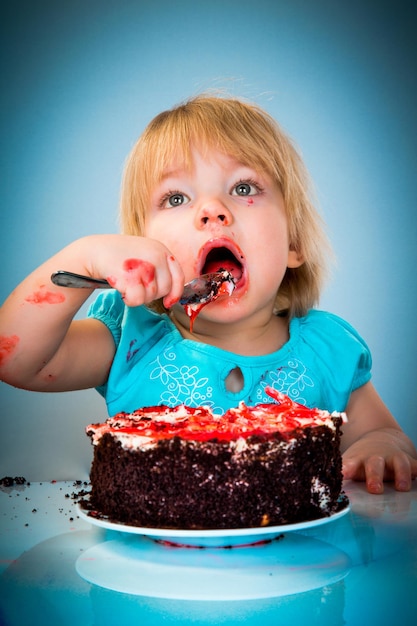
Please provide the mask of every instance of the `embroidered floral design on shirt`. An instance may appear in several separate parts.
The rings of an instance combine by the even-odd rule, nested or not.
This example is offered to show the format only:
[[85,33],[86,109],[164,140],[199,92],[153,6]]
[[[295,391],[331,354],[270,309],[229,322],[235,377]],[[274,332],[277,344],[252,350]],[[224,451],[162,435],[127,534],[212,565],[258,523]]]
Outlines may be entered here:
[[159,379],[165,389],[160,396],[160,403],[175,406],[179,404],[184,404],[195,407],[204,405],[209,407],[216,412],[223,412],[219,407],[215,407],[214,403],[211,399],[213,394],[213,388],[208,385],[208,377],[199,377],[200,371],[196,365],[183,365],[179,367],[175,364],[177,354],[172,351],[165,351],[153,361],[151,365],[156,365],[150,374],[150,379],[155,380]]
[[[151,363],[152,368],[149,375],[150,381],[158,381],[164,387],[160,394],[159,404],[165,404],[171,406],[182,404],[193,407],[206,406],[210,407],[215,414],[223,414],[225,409],[215,404],[216,397],[222,397],[222,391],[217,391],[209,383],[209,377],[201,376],[200,369],[197,365],[177,365],[177,353],[170,347],[155,358]],[[297,359],[293,358],[284,365],[276,369],[272,369],[265,372],[261,379],[254,387],[256,403],[268,403],[272,400],[265,392],[265,387],[270,386],[287,395],[300,404],[307,405],[307,400],[304,393],[307,389],[315,387],[314,380],[307,374],[308,370],[302,362]]]
[[307,369],[302,362],[297,359],[288,360],[287,366],[283,366],[277,369],[267,372],[264,380],[260,383],[261,387],[257,390],[257,401],[261,403],[270,402],[270,397],[265,394],[264,390],[266,386],[270,386],[275,389],[283,393],[300,404],[306,405],[307,401],[303,394],[307,387],[315,387],[314,382],[307,373]]

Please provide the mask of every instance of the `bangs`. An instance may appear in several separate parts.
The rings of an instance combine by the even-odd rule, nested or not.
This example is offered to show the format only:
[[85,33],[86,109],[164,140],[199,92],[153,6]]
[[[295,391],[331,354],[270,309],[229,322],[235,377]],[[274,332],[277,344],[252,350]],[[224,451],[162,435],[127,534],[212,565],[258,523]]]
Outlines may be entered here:
[[277,172],[274,166],[277,156],[272,148],[271,134],[275,135],[271,120],[265,118],[265,113],[253,108],[249,110],[239,101],[228,101],[209,97],[191,101],[173,110],[161,113],[149,124],[137,146],[138,167],[141,173],[141,183],[149,199],[152,187],[159,183],[167,169],[174,165],[188,170],[192,169],[192,149],[196,145],[203,156],[210,150],[215,150],[233,158],[243,165],[248,166],[277,178]]

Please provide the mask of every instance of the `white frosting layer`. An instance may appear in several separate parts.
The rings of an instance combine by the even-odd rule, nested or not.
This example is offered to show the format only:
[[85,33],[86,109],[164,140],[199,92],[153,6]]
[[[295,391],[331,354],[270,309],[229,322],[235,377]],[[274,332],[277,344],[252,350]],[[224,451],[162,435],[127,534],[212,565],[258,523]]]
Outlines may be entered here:
[[287,435],[286,441],[288,442],[293,431],[300,428],[325,426],[335,432],[336,427],[335,418],[340,418],[347,422],[346,414],[316,409],[309,409],[292,401],[281,393],[274,390],[267,391],[278,402],[248,407],[244,402],[240,402],[238,407],[230,409],[223,415],[214,414],[208,407],[192,408],[182,405],[173,408],[165,407],[154,407],[139,409],[130,414],[121,413],[100,424],[92,424],[86,428],[87,434],[91,436],[93,444],[97,444],[104,434],[108,433],[126,449],[148,449],[156,445],[159,441],[177,436],[185,440],[201,442],[211,439],[218,439],[229,442],[240,453],[249,445],[246,438],[252,435],[270,435],[277,432]]

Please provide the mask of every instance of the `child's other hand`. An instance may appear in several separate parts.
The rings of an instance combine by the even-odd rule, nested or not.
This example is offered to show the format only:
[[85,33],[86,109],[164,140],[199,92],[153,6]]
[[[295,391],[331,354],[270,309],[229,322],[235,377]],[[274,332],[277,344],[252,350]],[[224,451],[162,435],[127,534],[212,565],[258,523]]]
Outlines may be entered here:
[[184,274],[181,267],[169,250],[161,242],[148,238],[133,236],[114,235],[100,240],[100,251],[94,251],[93,268],[93,274],[98,277],[104,277],[110,284],[114,288],[121,293],[124,303],[131,307],[149,303],[160,298],[164,298],[164,304],[168,307],[178,301],[182,293],[184,284]]
[[380,429],[368,433],[351,445],[343,455],[343,470],[344,478],[360,481],[365,481],[369,493],[378,494],[383,493],[383,481],[394,481],[396,491],[409,491],[411,487],[411,480],[417,476],[417,459],[403,449],[408,447],[404,440],[404,433],[395,429]]
[[346,411],[349,420],[343,427],[342,444],[344,478],[361,481],[366,481],[367,489],[370,493],[379,494],[383,492],[383,481],[394,481],[395,487],[398,491],[408,491],[411,487],[411,480],[417,476],[417,452],[412,442],[405,434],[377,393],[370,381],[361,387],[352,392]]

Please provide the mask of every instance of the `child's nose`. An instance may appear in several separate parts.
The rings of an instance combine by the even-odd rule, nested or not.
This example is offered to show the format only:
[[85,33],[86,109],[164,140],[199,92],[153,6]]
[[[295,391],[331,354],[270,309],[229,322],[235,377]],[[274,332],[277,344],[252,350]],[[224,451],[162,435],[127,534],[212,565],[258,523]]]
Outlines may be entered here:
[[222,202],[215,200],[210,200],[202,204],[197,217],[198,227],[204,227],[208,225],[230,225],[232,221],[232,216],[229,210]]

